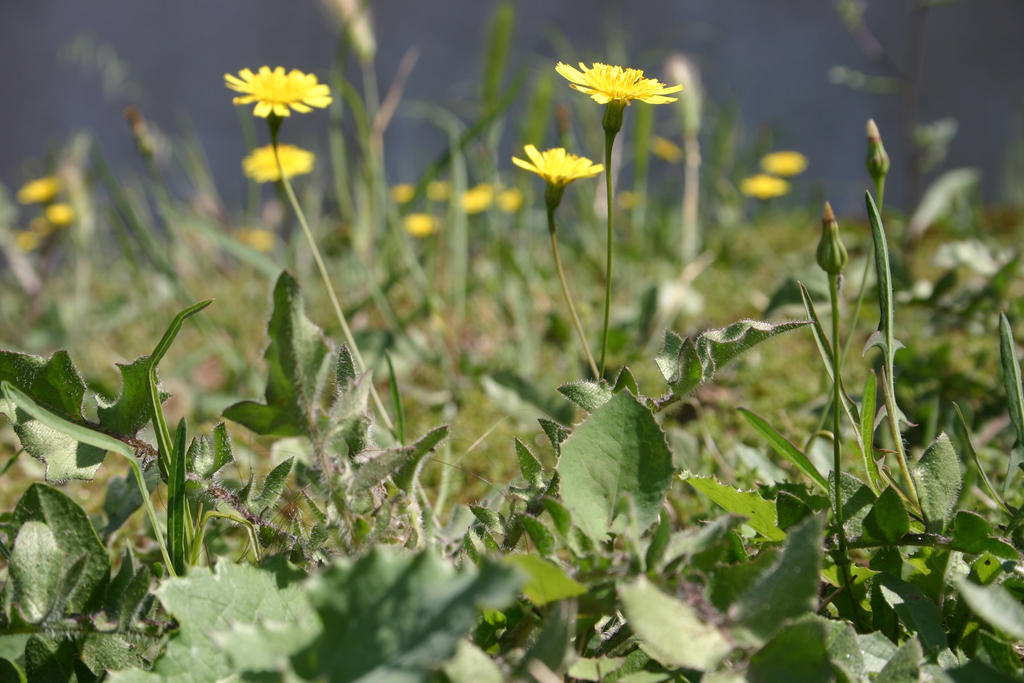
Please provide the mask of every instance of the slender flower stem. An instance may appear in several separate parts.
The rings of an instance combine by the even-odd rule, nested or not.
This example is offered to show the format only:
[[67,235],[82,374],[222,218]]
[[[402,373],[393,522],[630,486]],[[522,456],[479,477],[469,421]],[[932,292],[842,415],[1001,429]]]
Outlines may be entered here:
[[591,369],[594,374],[596,380],[600,380],[601,376],[590,349],[571,296],[560,258],[557,241],[553,207],[549,207],[547,211],[549,232],[554,260],[560,281],[563,294],[570,312],[573,323],[581,342]]
[[[365,371],[366,365],[357,346],[328,274],[327,270],[311,230],[291,185],[283,170],[278,153],[277,132],[275,126],[271,124],[271,140],[282,185],[310,247],[314,259],[346,341],[351,351],[359,372]],[[371,382],[369,391],[373,402],[377,411],[388,430],[394,432],[394,426],[375,388]]]
[[[865,259],[864,267],[861,276],[860,283],[853,312],[849,331],[843,347],[841,359],[845,359],[853,339],[866,290],[867,278],[870,267],[873,262],[869,252]],[[878,178],[875,183],[876,195],[878,199],[877,204],[880,216],[882,211],[884,199],[885,181],[884,176]]]
[[606,360],[608,340],[610,313],[610,304],[612,284],[613,223],[612,152],[614,141],[618,131],[605,130],[605,166],[607,213],[607,245],[606,268],[606,287],[604,309],[604,318],[600,359],[600,372],[598,379],[603,377],[606,366]]

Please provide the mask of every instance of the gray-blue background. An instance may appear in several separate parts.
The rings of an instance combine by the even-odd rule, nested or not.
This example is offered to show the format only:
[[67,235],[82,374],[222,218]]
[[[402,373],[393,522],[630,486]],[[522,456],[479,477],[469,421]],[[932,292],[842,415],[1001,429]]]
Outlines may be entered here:
[[[219,185],[229,199],[242,195],[238,161],[244,150],[237,119],[221,74],[264,64],[301,68],[327,77],[337,32],[316,0],[31,0],[2,0],[0,7],[0,61],[5,67],[4,105],[0,109],[0,181],[12,187],[42,169],[45,153],[80,129],[93,130],[116,163],[129,163],[136,154],[121,112],[126,100],[135,101],[156,124],[173,134],[183,113],[189,116],[206,148]],[[828,0],[703,0],[644,2],[526,0],[519,2],[511,68],[549,69],[558,58],[569,62],[603,60],[610,33],[619,32],[633,64],[663,78],[662,59],[669,49],[685,50],[699,62],[710,98],[719,104],[734,102],[747,132],[773,127],[777,147],[800,149],[810,157],[809,182],[822,183],[830,198],[841,206],[851,206],[864,189],[862,125],[870,115],[878,120],[894,159],[899,159],[899,97],[860,93],[828,82],[827,71],[835,63],[881,74],[847,34]],[[932,8],[927,26],[919,119],[956,118],[961,127],[943,167],[974,166],[982,170],[986,198],[1001,200],[1008,144],[1024,135],[1024,3],[1020,0],[968,0]],[[477,88],[487,26],[497,3],[478,0],[379,0],[372,3],[378,42],[377,72],[384,90],[407,49],[415,45],[421,52],[405,97],[454,104]],[[440,140],[420,141],[421,129],[399,116],[385,138],[390,180],[411,180],[436,155]],[[84,35],[111,46],[128,69],[118,93],[104,96],[100,75],[69,61],[67,45]],[[902,67],[905,62],[909,1],[875,0],[868,2],[868,22]],[[327,115],[321,113],[288,123],[291,140],[322,146]],[[549,39],[551,28],[567,35],[577,51],[573,54],[557,53]],[[901,194],[898,174],[889,194],[898,203]],[[564,100],[580,96],[565,88],[556,95]]]

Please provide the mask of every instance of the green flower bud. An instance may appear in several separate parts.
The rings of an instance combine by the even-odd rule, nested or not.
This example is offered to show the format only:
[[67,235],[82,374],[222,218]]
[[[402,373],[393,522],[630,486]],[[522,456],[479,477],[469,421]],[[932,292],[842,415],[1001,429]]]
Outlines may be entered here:
[[621,129],[623,122],[623,112],[625,107],[628,102],[621,100],[611,100],[606,105],[602,123],[605,132],[612,135],[617,134]]
[[867,134],[867,150],[866,166],[869,173],[873,180],[877,183],[886,177],[890,168],[890,159],[885,150],[878,128],[873,119],[869,119],[866,126]]
[[553,211],[559,206],[566,187],[566,185],[564,184],[548,182],[546,185],[545,194],[545,202],[549,211]]
[[840,273],[848,261],[848,253],[839,236],[838,224],[836,220],[831,205],[826,201],[823,214],[821,237],[817,247],[816,258],[818,264],[828,275],[836,275]]

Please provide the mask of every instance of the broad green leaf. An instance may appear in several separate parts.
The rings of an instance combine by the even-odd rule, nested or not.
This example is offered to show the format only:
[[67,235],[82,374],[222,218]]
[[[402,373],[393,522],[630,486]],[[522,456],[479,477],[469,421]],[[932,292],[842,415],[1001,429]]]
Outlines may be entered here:
[[85,422],[82,413],[82,406],[86,388],[85,383],[66,350],[56,352],[47,359],[32,355],[0,350],[0,381],[8,381],[34,399],[37,404],[66,419],[80,423]]
[[[131,515],[143,505],[143,499],[138,484],[133,475],[129,473],[122,477],[114,477],[108,483],[103,505],[103,511],[107,517],[107,523],[101,531],[101,536],[105,538],[118,529],[129,519]],[[160,475],[157,467],[152,467],[144,473],[144,480],[150,494],[160,482]]]
[[515,679],[525,680],[530,670],[539,663],[555,674],[563,674],[567,666],[567,661],[573,656],[572,645],[575,629],[577,611],[575,602],[564,601],[548,608],[538,633],[523,655],[518,665],[513,672]]
[[527,579],[522,589],[523,594],[533,603],[538,606],[578,596],[587,592],[587,587],[569,577],[559,566],[538,556],[530,554],[514,554],[506,557],[505,562],[525,573]]
[[[116,364],[122,376],[122,389],[117,399],[109,402],[97,395],[98,413],[100,425],[106,431],[121,435],[134,436],[150,419],[150,399],[148,387],[148,370],[149,356],[143,356],[128,364]],[[168,394],[162,394],[161,399],[167,398]]]
[[870,511],[863,521],[863,529],[870,538],[887,543],[895,543],[909,531],[910,520],[902,499],[892,487],[887,487],[876,500]]
[[555,551],[555,540],[554,536],[548,528],[539,520],[525,513],[517,515],[516,519],[523,527],[535,547],[538,554],[545,557],[549,556]]
[[697,490],[706,495],[715,503],[730,513],[747,518],[749,526],[770,541],[781,541],[787,536],[778,526],[777,508],[773,502],[764,499],[756,492],[740,491],[714,479],[685,474],[682,477],[684,481]]
[[1021,464],[1021,452],[1024,447],[1024,389],[1022,385],[1021,368],[1016,352],[1016,346],[1011,327],[1005,314],[1000,314],[1000,355],[1003,381],[1008,401],[1008,411],[1015,430],[1015,442],[1008,465],[1002,493],[1007,494],[1013,482],[1016,468]]
[[789,683],[796,681],[818,681],[833,680],[834,672],[825,642],[828,631],[822,620],[812,619],[803,619],[785,626],[763,647],[751,657],[748,673],[749,680],[762,682]]
[[464,639],[459,641],[455,654],[444,666],[442,670],[451,683],[503,683],[505,678],[500,668],[489,656],[468,640]]
[[624,506],[635,514],[633,522],[641,531],[656,520],[671,482],[673,467],[665,436],[650,411],[627,392],[621,392],[596,410],[578,426],[563,444],[557,467],[560,478],[560,493],[577,526],[594,542],[601,542],[622,514]]
[[70,612],[83,612],[98,609],[102,603],[109,577],[110,567],[108,556],[85,512],[68,496],[50,487],[36,483],[29,487],[16,506],[13,513],[10,534],[16,539],[23,525],[34,522],[46,525],[64,557],[64,571],[69,570],[71,564],[81,557],[84,561],[67,598],[66,609]]
[[682,338],[674,332],[667,331],[663,348],[655,360],[664,377],[676,395],[685,395],[713,377],[717,370],[751,347],[781,333],[807,325],[811,321],[794,321],[775,324],[750,320],[742,320],[725,328],[707,330],[692,338]]
[[827,619],[818,615],[809,618],[822,622],[827,634],[825,643],[832,665],[851,682],[862,680],[865,676],[865,666],[856,631],[849,622]]
[[653,658],[667,666],[701,670],[713,669],[734,647],[721,631],[684,602],[664,593],[649,583],[643,575],[635,581],[619,585],[619,593],[627,623],[640,641],[641,647]]
[[108,671],[114,671],[143,666],[143,662],[138,653],[138,645],[127,637],[116,633],[90,633],[84,639],[81,646],[81,658],[84,664],[95,674],[99,676]]
[[730,611],[730,619],[735,625],[734,633],[756,643],[764,642],[775,634],[782,621],[813,611],[815,607],[823,554],[824,520],[821,515],[815,515],[791,528],[776,563],[762,574],[756,582],[740,596]]
[[18,532],[10,558],[9,570],[10,582],[7,588],[10,593],[9,603],[15,607],[26,622],[37,625],[50,615],[63,567],[65,556],[48,526],[42,522],[30,521],[23,524]]
[[11,416],[14,423],[14,428],[25,451],[45,464],[45,479],[50,482],[61,483],[71,479],[92,480],[105,457],[105,451],[75,438],[67,432],[53,427],[31,417],[20,409],[16,409]]
[[897,651],[897,646],[880,631],[875,631],[867,634],[858,634],[857,638],[863,659],[865,671],[871,674],[878,674]]
[[787,460],[802,473],[809,478],[824,491],[828,491],[827,481],[805,455],[790,442],[786,439],[765,420],[747,409],[741,407],[737,409],[753,428],[767,440],[769,444],[776,453]]
[[917,683],[920,679],[920,664],[923,657],[921,645],[914,637],[903,643],[874,679],[874,683]]
[[[874,494],[869,487],[857,478],[847,472],[842,471],[840,481],[840,497],[843,507],[844,528],[849,537],[854,538],[861,536],[863,521],[869,513],[876,499]],[[832,473],[829,474],[829,490],[834,488]]]
[[486,562],[478,569],[456,570],[429,551],[413,556],[378,548],[356,561],[340,561],[313,579],[307,594],[323,624],[323,631],[316,641],[293,658],[293,665],[301,676],[312,678],[329,674],[332,680],[426,681],[432,668],[453,656],[459,642],[472,626],[481,607],[502,607],[516,596],[519,585],[517,571]]
[[568,670],[568,675],[577,680],[598,682],[607,680],[610,675],[620,669],[626,661],[626,657],[600,657],[596,658],[578,658]]
[[992,666],[1006,674],[1020,676],[1021,662],[1012,644],[984,630],[979,630],[977,640],[977,647],[975,655],[983,662]]
[[914,468],[913,473],[922,511],[924,515],[927,530],[940,533],[944,528],[958,497],[962,483],[962,479],[957,456],[949,437],[942,432],[927,449]]
[[585,411],[591,413],[609,400],[613,395],[612,389],[607,383],[582,380],[558,386],[558,391]]
[[938,608],[914,585],[888,574],[881,574],[875,579],[885,600],[894,610],[908,632],[916,634],[926,652],[934,654],[948,646],[945,631],[942,625]]
[[978,617],[997,629],[1018,640],[1024,640],[1024,607],[1012,594],[1000,585],[979,586],[962,579],[955,583],[961,595],[967,604]]
[[[256,670],[280,651],[274,641],[282,642],[287,631],[289,645],[298,648],[309,642],[318,631],[316,618],[303,590],[297,585],[279,589],[272,573],[247,565],[220,562],[214,571],[201,567],[192,567],[188,576],[166,579],[155,592],[165,609],[179,622],[179,629],[170,640],[164,653],[155,663],[152,672],[132,671],[119,672],[112,677],[112,681],[210,681],[223,679],[240,670],[249,670],[248,663],[256,664]],[[261,645],[264,651],[246,650],[239,652],[229,648],[238,643],[225,635],[229,649],[222,649],[214,639],[229,633],[240,623],[255,628],[263,628],[268,637]],[[305,638],[293,637],[296,630]]]
[[306,316],[299,286],[294,278],[285,270],[278,279],[273,292],[273,311],[268,327],[269,345],[265,353],[268,370],[268,378],[265,392],[265,403],[243,401],[228,407],[222,415],[259,434],[279,436],[312,436],[317,420],[317,398],[331,368],[329,348],[319,328]]

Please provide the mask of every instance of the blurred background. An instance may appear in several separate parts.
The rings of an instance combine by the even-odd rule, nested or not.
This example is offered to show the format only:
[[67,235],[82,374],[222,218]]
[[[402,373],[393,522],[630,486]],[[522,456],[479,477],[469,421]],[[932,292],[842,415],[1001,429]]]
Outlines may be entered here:
[[[944,170],[969,166],[980,171],[980,191],[985,202],[1015,201],[1023,191],[1024,157],[1024,3],[1019,0],[839,0],[723,0],[716,2],[559,2],[525,0],[515,3],[516,19],[505,85],[522,72],[528,86],[560,60],[622,62],[668,82],[664,59],[680,51],[697,66],[706,91],[704,135],[714,135],[716,121],[728,120],[742,149],[797,149],[809,158],[806,181],[841,210],[858,210],[865,185],[863,129],[866,118],[876,118],[892,157],[903,160],[889,181],[888,204],[910,210],[932,177]],[[312,71],[327,80],[344,26],[334,0],[296,2],[112,0],[77,2],[8,0],[0,5],[0,60],[9,65],[0,124],[0,182],[12,189],[47,170],[47,157],[77,131],[92,131],[115,166],[140,164],[122,109],[132,104],[168,139],[191,129],[201,143],[226,202],[241,201],[245,185],[238,162],[247,149],[222,74],[267,64]],[[414,182],[447,143],[446,136],[417,113],[415,102],[438,104],[468,122],[479,115],[479,83],[495,2],[378,0],[370,3],[375,36],[374,67],[382,97],[403,67],[410,68],[401,103],[383,138],[388,182]],[[326,147],[325,113],[290,121],[288,140],[317,149]],[[579,96],[559,82],[553,91],[556,104]],[[509,156],[517,150],[515,136],[507,133],[499,144]],[[679,127],[658,123],[654,133],[677,138]],[[366,72],[351,63],[349,76],[360,89]],[[597,159],[601,149],[574,150]],[[552,127],[543,145],[558,143]]]

